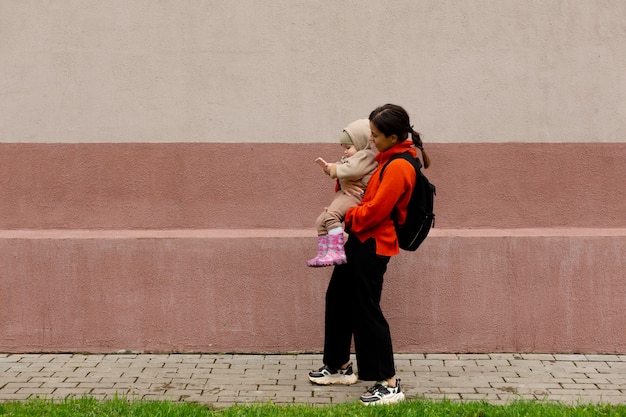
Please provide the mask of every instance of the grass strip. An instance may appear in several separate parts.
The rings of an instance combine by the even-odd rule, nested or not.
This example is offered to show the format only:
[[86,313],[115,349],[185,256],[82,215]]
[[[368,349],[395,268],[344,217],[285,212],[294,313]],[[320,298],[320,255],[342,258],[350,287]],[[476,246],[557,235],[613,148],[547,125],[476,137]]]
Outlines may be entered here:
[[496,405],[485,402],[466,402],[423,400],[416,399],[393,405],[366,407],[355,402],[336,405],[313,406],[307,405],[278,405],[268,404],[238,405],[226,408],[212,408],[200,404],[163,401],[131,401],[119,398],[102,401],[88,397],[76,399],[69,399],[58,401],[35,399],[23,402],[12,402],[0,403],[0,417],[171,417],[326,417],[359,416],[368,417],[444,417],[513,417],[528,416],[563,417],[626,416],[626,405],[590,404],[567,405],[544,401],[518,401],[503,405]]

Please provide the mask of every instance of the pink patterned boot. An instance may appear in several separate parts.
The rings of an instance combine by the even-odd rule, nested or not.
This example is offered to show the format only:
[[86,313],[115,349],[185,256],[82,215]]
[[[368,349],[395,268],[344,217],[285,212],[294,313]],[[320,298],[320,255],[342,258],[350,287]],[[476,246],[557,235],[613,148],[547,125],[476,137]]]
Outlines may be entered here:
[[343,233],[333,235],[328,235],[328,251],[325,256],[319,258],[318,263],[319,266],[328,266],[345,264],[347,261],[346,255],[344,249],[344,237]]
[[327,253],[328,249],[328,238],[327,234],[322,236],[318,236],[318,253],[316,257],[307,261],[307,265],[311,267],[316,267],[321,266],[319,263],[320,259],[324,257]]

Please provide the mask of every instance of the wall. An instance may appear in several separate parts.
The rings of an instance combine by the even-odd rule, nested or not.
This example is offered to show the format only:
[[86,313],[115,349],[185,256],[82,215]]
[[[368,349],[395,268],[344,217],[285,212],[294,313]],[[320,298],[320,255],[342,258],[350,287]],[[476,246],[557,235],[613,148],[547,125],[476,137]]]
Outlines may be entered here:
[[[304,262],[317,251],[312,220],[332,196],[333,184],[311,160],[319,152],[328,159],[336,153],[337,144],[117,144],[38,144],[32,145],[0,144],[2,230],[0,234],[0,351],[206,351],[273,352],[321,350],[323,342],[323,304],[330,268],[308,269]],[[392,326],[396,351],[443,351],[624,352],[626,337],[622,331],[626,288],[623,276],[626,248],[623,183],[626,167],[626,144],[471,144],[430,144],[433,167],[426,172],[438,188],[436,228],[418,253],[402,253],[391,261],[382,304]],[[233,160],[225,155],[237,155],[245,170],[233,169]],[[478,167],[475,161],[482,158],[493,163]]]
[[308,269],[304,262],[316,252],[313,221],[332,195],[332,181],[323,178],[313,158],[337,159],[336,139],[343,126],[388,101],[407,107],[434,163],[426,173],[437,186],[437,226],[418,253],[403,253],[391,261],[382,302],[391,326],[397,352],[468,352],[497,351],[625,353],[626,337],[620,328],[625,320],[626,198],[626,102],[625,4],[610,1],[566,2],[369,2],[366,7],[340,2],[172,2],[122,1],[40,3],[0,1],[0,92],[0,310],[0,351],[204,351],[273,352],[321,350],[323,343],[323,300],[330,269]]
[[349,122],[368,115],[373,108],[387,102],[402,104],[413,114],[415,127],[431,142],[624,142],[625,134],[626,54],[624,50],[626,3],[612,0],[482,1],[368,1],[367,5],[329,0],[316,1],[202,1],[96,0],[37,3],[2,0],[0,51],[3,63],[0,73],[0,142],[239,142],[298,143],[335,142],[339,130]]

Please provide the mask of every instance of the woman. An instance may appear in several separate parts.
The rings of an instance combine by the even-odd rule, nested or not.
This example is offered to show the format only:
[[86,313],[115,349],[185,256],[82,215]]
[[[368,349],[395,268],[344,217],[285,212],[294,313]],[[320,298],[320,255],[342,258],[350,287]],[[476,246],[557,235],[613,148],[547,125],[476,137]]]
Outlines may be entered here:
[[[345,225],[349,235],[345,248],[348,263],[335,266],[326,294],[324,366],[318,370],[309,373],[309,379],[314,383],[322,385],[335,384],[350,384],[358,382],[349,360],[352,335],[354,335],[355,350],[360,380],[378,381],[359,398],[365,405],[395,403],[405,399],[400,384],[400,380],[396,378],[390,330],[380,307],[383,279],[390,257],[399,253],[392,212],[401,225],[406,218],[406,210],[416,179],[413,165],[401,158],[388,164],[381,182],[379,171],[392,156],[406,152],[417,158],[415,147],[421,151],[425,169],[430,165],[419,134],[412,128],[407,112],[399,105],[387,104],[374,110],[369,116],[371,133],[370,140],[379,152],[376,157],[379,167],[372,176],[363,199],[359,205],[348,210],[345,219]],[[407,141],[410,134],[412,141]]]

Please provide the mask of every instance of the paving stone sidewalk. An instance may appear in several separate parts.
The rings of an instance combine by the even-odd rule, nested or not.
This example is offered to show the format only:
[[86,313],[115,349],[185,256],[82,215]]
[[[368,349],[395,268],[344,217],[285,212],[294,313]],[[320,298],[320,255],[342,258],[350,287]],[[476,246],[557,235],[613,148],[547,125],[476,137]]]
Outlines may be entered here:
[[[186,401],[222,407],[245,403],[271,402],[277,404],[332,404],[355,401],[371,384],[362,380],[351,386],[317,387],[307,380],[307,371],[320,367],[322,356],[318,354],[251,355],[243,354],[7,354],[0,353],[0,401],[23,400],[36,397],[51,399],[87,396],[108,400],[116,395],[130,399]],[[592,403],[626,404],[626,355],[506,354],[396,354],[396,366],[408,398],[447,399],[463,401],[484,400],[497,405],[519,399],[558,401],[568,404]]]

